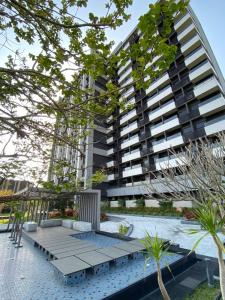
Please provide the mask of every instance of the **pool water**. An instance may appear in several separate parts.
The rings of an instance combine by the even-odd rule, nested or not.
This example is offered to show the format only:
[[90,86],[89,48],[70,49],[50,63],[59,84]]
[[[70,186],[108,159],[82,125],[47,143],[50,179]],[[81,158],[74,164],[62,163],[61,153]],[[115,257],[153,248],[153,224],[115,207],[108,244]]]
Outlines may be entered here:
[[[53,270],[53,266],[48,262],[45,254],[26,240],[22,240],[23,248],[15,248],[9,240],[7,232],[0,234],[0,300],[81,300],[98,300],[102,299],[155,272],[156,268],[155,264],[153,260],[149,261],[148,267],[144,270],[144,259],[130,260],[128,264],[123,266],[117,267],[113,266],[108,273],[101,274],[97,276],[90,275],[81,283],[70,286],[66,286],[59,282],[55,276]],[[161,262],[162,267],[178,260],[183,256],[175,254],[165,257]]]
[[77,234],[73,235],[73,237],[90,242],[96,246],[103,248],[105,248],[113,246],[121,242],[122,240],[104,235],[93,232],[83,232],[85,233]]

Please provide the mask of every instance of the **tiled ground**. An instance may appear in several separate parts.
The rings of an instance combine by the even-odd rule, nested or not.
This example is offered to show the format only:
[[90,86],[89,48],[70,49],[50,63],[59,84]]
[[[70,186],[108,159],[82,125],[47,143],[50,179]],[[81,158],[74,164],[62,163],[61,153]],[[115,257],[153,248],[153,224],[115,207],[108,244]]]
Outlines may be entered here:
[[[23,239],[23,248],[15,249],[8,239],[8,234],[4,233],[0,235],[0,300],[67,300],[71,299],[76,300],[99,300],[125,287],[155,271],[155,265],[152,260],[144,271],[144,260],[140,259],[136,261],[129,261],[128,265],[121,267],[112,267],[108,273],[97,276],[90,276],[83,282],[72,287],[63,285],[55,278],[52,266],[46,260],[46,255],[37,248],[35,248],[27,241]],[[166,263],[171,263],[182,257],[178,255],[170,255],[162,260],[162,267]]]
[[[177,243],[182,247],[188,249],[192,249],[192,248],[199,237],[200,237],[206,232],[202,231],[195,235],[188,234],[188,230],[193,228],[196,229],[200,229],[200,226],[198,225],[181,224],[181,219],[166,218],[154,217],[146,217],[126,215],[119,215],[120,218],[122,218],[129,223],[134,225],[134,229],[132,233],[131,237],[138,238],[143,238],[147,230],[153,237],[156,231],[159,237],[170,240],[175,243]],[[196,249],[197,254],[205,255],[213,257],[217,257],[217,250],[210,236],[203,239]],[[114,232],[118,231],[119,225],[110,221],[108,222],[101,223],[101,230],[105,231]],[[225,240],[225,236],[222,236],[222,234],[218,234],[224,242]]]

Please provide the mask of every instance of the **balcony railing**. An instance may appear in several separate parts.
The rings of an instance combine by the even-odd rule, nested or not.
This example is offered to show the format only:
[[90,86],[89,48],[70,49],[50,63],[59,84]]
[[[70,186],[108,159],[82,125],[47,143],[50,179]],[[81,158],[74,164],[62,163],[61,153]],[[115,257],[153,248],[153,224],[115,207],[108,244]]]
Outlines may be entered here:
[[153,126],[152,125],[150,129],[151,131],[151,135],[154,136],[173,128],[173,129],[178,126],[180,125],[179,120],[177,116],[174,116],[166,120],[165,121],[164,123],[162,122]]
[[157,141],[153,142],[153,148],[154,152],[162,151],[169,148],[172,148],[179,145],[183,144],[184,142],[182,135],[179,133],[177,134],[176,134],[167,138],[168,139],[164,139]]
[[124,149],[137,143],[139,143],[139,139],[138,135],[137,135],[130,137],[130,138],[123,141],[121,145],[121,149]]
[[137,129],[138,128],[137,123],[138,122],[132,122],[134,123],[130,123],[129,126],[124,127],[121,131],[120,135],[123,136]]
[[206,135],[209,135],[217,133],[221,131],[224,131],[225,129],[225,116],[223,116],[225,115],[221,116],[207,122],[206,121],[205,128]]
[[163,99],[165,99],[166,100],[169,96],[173,94],[173,92],[170,85],[161,90],[158,94],[154,95],[150,98],[149,99],[147,102],[147,106],[150,107],[154,105],[156,103]]
[[174,100],[171,100],[157,108],[149,113],[149,120],[152,121],[176,109],[176,106]]
[[207,94],[211,94],[213,92],[221,89],[220,85],[216,78],[216,77],[213,76],[199,84],[194,87],[194,93],[196,97],[203,97],[207,95]]
[[225,108],[225,100],[222,94],[219,94],[199,104],[199,110],[201,115],[206,115],[220,111],[220,110]]
[[137,159],[141,157],[140,150],[135,150],[135,151],[127,153],[123,156],[122,157],[122,163],[129,161],[131,161],[135,159]]

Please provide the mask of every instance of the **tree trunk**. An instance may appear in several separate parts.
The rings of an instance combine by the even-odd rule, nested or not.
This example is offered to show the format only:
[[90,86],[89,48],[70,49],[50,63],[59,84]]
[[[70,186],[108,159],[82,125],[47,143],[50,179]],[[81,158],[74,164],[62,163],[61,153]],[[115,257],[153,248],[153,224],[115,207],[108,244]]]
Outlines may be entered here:
[[221,250],[221,246],[220,246],[215,238],[213,238],[217,247],[218,255],[219,272],[220,282],[220,287],[222,295],[222,299],[225,300],[225,265],[223,257],[223,251]]
[[162,275],[160,265],[158,261],[157,263],[157,275],[159,288],[163,297],[164,300],[170,300],[170,298],[165,287],[162,279]]

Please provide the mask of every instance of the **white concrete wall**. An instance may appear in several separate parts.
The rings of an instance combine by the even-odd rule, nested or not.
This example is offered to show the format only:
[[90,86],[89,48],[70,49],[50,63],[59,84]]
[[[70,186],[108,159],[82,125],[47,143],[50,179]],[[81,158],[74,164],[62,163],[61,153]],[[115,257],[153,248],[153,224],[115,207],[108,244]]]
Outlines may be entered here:
[[126,200],[126,207],[128,208],[137,207],[136,200]]
[[174,201],[173,203],[173,207],[176,208],[192,208],[193,206],[193,202],[189,200],[185,200],[187,201]]
[[158,200],[152,199],[145,199],[145,207],[158,207],[156,208],[160,207],[159,202]]
[[111,208],[115,207],[119,207],[119,202],[117,201],[110,201],[110,207],[113,207]]

